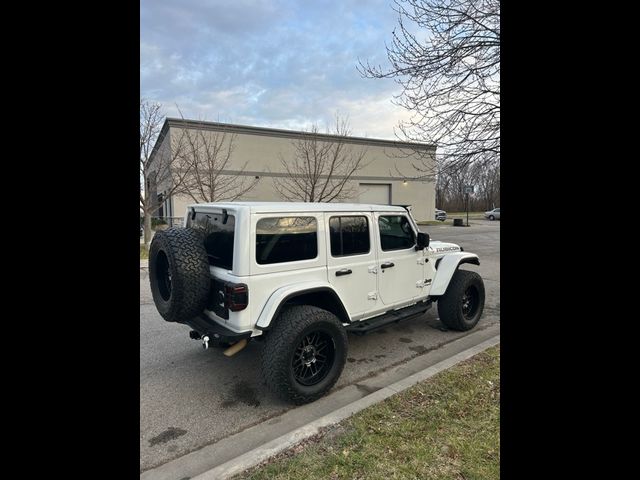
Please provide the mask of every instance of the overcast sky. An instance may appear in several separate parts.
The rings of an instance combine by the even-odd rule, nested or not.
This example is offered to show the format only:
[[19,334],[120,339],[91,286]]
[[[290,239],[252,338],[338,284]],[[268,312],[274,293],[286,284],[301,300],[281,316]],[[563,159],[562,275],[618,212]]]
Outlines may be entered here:
[[391,103],[392,95],[399,92],[399,87],[393,80],[363,79],[356,69],[358,58],[387,66],[385,42],[389,43],[398,17],[391,7],[391,0],[141,0],[140,88],[142,97],[162,103],[168,116],[177,116],[176,103],[187,118],[278,128],[307,129],[316,122],[323,130],[337,113],[349,117],[352,135],[394,139],[394,128],[400,119],[409,118],[405,110]]

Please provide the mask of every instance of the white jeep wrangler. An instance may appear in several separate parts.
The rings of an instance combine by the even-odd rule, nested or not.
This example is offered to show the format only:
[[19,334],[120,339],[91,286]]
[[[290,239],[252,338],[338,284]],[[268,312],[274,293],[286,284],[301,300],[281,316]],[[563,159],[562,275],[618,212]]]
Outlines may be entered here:
[[224,354],[232,355],[244,347],[249,340],[263,340],[262,371],[269,387],[283,398],[298,404],[314,401],[330,390],[340,376],[347,357],[347,331],[362,334],[393,322],[423,314],[437,300],[440,319],[451,330],[469,330],[477,324],[483,311],[485,296],[484,283],[477,273],[457,268],[464,263],[479,264],[478,256],[450,243],[430,242],[428,234],[419,231],[408,206],[322,203],[231,202],[196,204],[188,206],[183,227],[156,232],[150,248],[149,275],[153,298],[159,312],[166,321],[189,325],[191,338],[202,340],[204,349],[211,345],[228,347]]

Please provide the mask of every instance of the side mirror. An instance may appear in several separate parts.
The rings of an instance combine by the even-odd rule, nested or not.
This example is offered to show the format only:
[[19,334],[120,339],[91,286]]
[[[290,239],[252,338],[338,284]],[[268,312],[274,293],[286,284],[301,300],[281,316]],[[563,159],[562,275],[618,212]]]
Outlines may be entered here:
[[417,243],[415,249],[418,250],[422,250],[427,247],[429,246],[430,238],[428,234],[422,232],[418,232],[417,241]]

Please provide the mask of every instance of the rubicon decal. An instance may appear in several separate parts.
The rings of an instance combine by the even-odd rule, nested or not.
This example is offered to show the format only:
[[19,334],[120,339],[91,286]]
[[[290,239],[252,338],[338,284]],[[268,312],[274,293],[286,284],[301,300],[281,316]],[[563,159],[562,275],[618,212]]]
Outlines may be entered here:
[[453,251],[458,251],[461,249],[458,247],[443,247],[441,248],[436,248],[436,252]]

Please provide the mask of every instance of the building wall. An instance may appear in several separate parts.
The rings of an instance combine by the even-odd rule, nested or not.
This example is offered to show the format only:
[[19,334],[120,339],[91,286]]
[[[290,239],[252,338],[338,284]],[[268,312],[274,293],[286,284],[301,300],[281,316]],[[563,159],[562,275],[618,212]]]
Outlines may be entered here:
[[[150,171],[154,169],[161,171],[154,180],[158,181],[151,188],[147,194],[152,196],[154,205],[157,205],[158,195],[164,196],[166,191],[170,188],[171,184],[170,170],[166,170],[162,165],[171,154],[169,131],[167,134],[160,137],[154,149],[155,151],[152,155],[152,160],[150,163]],[[163,201],[162,216],[171,216],[171,201]],[[152,217],[161,216],[160,211],[157,210],[152,213]]]
[[[391,204],[411,204],[416,220],[433,220],[435,207],[435,190],[433,182],[420,181],[407,179],[420,175],[412,166],[411,161],[419,163],[416,154],[405,146],[397,145],[392,142],[381,142],[375,145],[375,140],[366,139],[346,145],[354,151],[365,150],[365,166],[353,176],[349,186],[353,191],[354,195],[342,201],[358,202],[359,183],[374,184],[391,184]],[[278,135],[234,133],[234,153],[225,170],[232,174],[238,174],[242,169],[248,181],[255,181],[255,176],[259,177],[254,188],[238,200],[283,201],[274,186],[274,178],[285,175],[280,158],[286,159],[295,157],[295,139]],[[189,196],[174,196],[172,208],[174,216],[183,216],[188,204],[195,203]],[[171,139],[175,143],[181,134],[180,129],[172,126],[170,130]],[[436,155],[433,147],[425,146],[425,152],[431,155]],[[207,131],[209,135],[222,135],[218,132]],[[225,141],[230,140],[232,135],[227,132]],[[402,173],[407,176],[406,184]]]

